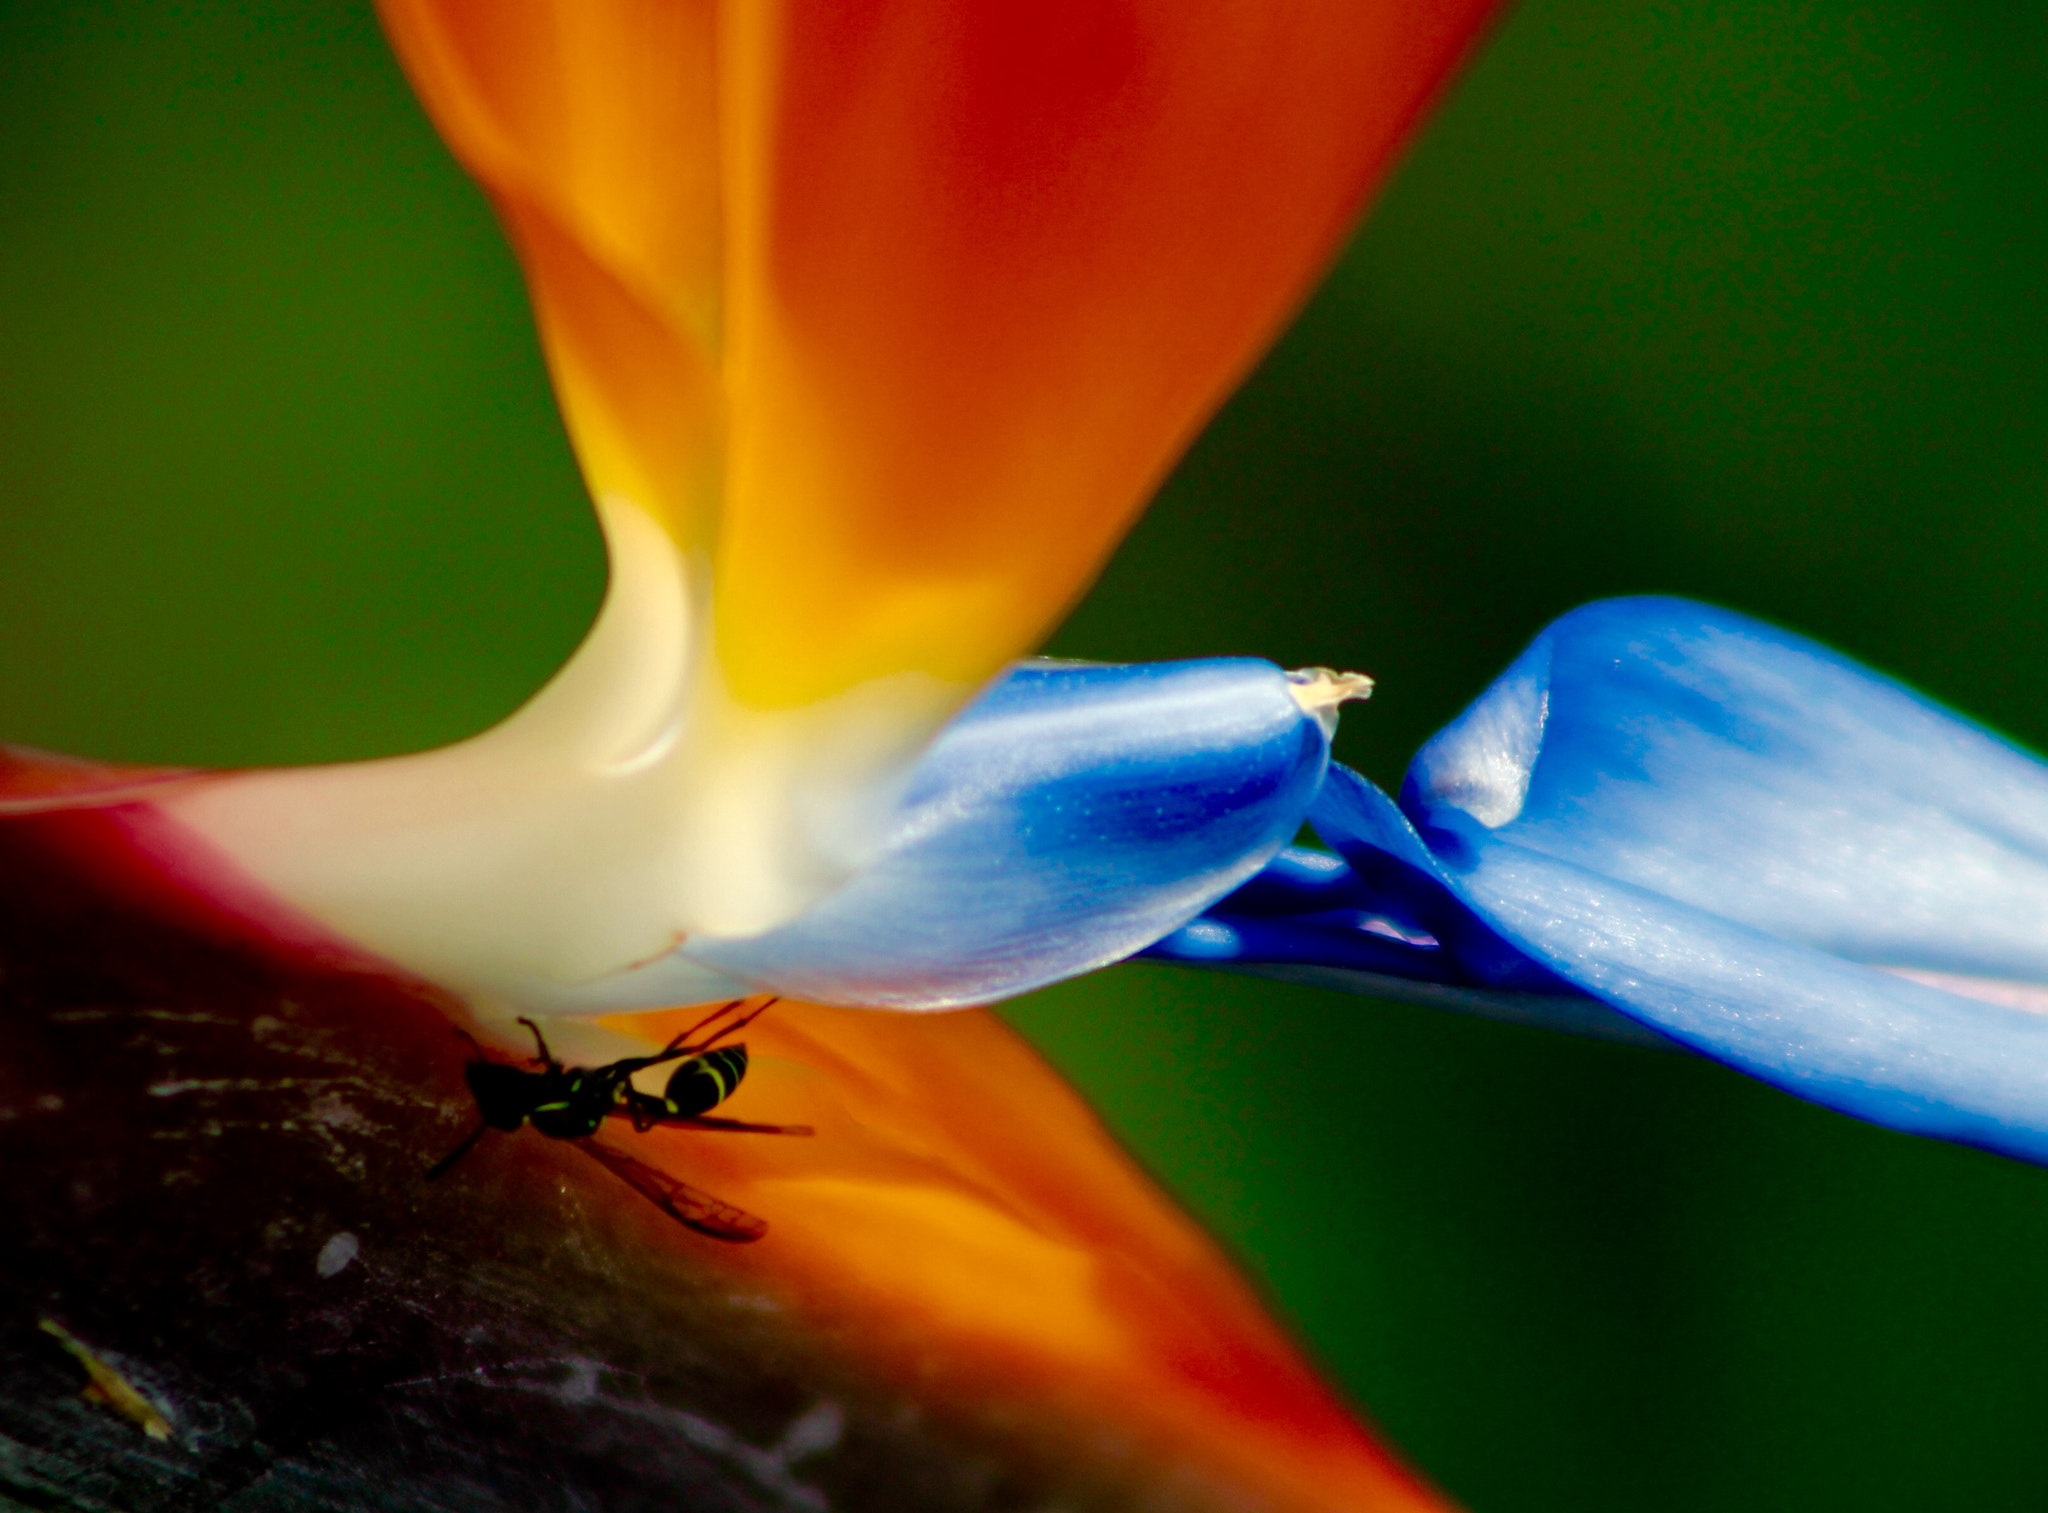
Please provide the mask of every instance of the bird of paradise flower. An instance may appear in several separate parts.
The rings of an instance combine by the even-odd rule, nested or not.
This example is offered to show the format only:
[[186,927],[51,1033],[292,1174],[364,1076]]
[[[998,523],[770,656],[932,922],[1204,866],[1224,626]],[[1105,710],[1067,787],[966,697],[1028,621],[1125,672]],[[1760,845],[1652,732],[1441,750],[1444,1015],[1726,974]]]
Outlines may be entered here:
[[[644,1011],[752,988],[883,1008],[975,1004],[1126,956],[1249,878],[1290,836],[1323,773],[1335,711],[1365,680],[1238,659],[1151,669],[1038,664],[980,686],[1072,599],[1160,470],[1288,312],[1475,27],[1478,10],[890,5],[847,10],[627,2],[592,5],[393,4],[384,19],[438,126],[491,195],[525,267],[556,386],[607,536],[611,583],[592,635],[542,693],[490,733],[431,754],[281,773],[115,769],[21,752],[9,759],[10,875],[43,883],[10,905],[9,975],[25,983],[11,1061],[50,1067],[34,1106],[200,1153],[139,1190],[135,1160],[112,1179],[137,1228],[163,1227],[149,1193],[190,1184],[216,1230],[271,1204],[270,1243],[306,1221],[298,1194],[339,1177],[363,1187],[348,1229],[418,1234],[362,1151],[251,1177],[309,1124],[411,1145],[420,1119],[393,1084],[432,1072],[405,1014],[499,1031],[519,1009],[549,1016],[548,1041],[578,1062],[679,1028]],[[771,1057],[740,1093],[782,1101],[820,1138],[802,1163],[732,1143],[695,1159],[776,1234],[754,1259],[694,1258],[672,1230],[589,1239],[610,1270],[669,1266],[627,1294],[647,1314],[706,1286],[758,1288],[778,1322],[720,1369],[810,1388],[857,1440],[890,1439],[888,1394],[939,1434],[848,1486],[899,1505],[901,1480],[989,1455],[1028,1500],[1428,1507],[1430,1492],[1347,1422],[1188,1229],[1148,1197],[1068,1097],[984,1020],[917,1031],[786,1002],[748,1037]],[[562,1327],[559,1309],[591,1297],[588,1275],[467,1329],[431,1303],[435,1344],[309,1358],[267,1328],[292,1377],[370,1374],[366,1384],[214,1409],[259,1420],[258,1447],[343,1433],[367,1403],[427,1402],[439,1466],[473,1442],[474,1419],[427,1366],[484,1351],[457,1379],[518,1374],[513,1341],[590,1338],[598,1377],[632,1375],[633,1333]],[[110,1283],[111,1247],[24,1191],[36,1241],[16,1289],[97,1275],[62,1325],[101,1355],[134,1315],[186,1312],[175,1267]],[[531,1183],[527,1207],[447,1222],[448,1244],[544,1241],[581,1188],[529,1142],[505,1160]],[[149,1020],[247,1031],[232,1052],[190,1027],[147,1043],[206,1074],[136,1082],[78,1027]],[[441,1297],[475,1273],[411,1257],[396,1263],[405,1290]],[[684,1395],[730,1441],[748,1395],[734,1385]],[[650,1336],[671,1353],[732,1334],[713,1314]],[[330,1236],[315,1274],[370,1273],[369,1250]],[[634,1410],[599,1381],[566,1399],[618,1425]],[[640,1192],[683,1153],[639,1129]],[[199,1401],[228,1389],[219,1374],[178,1361]],[[167,922],[199,956],[162,976]],[[262,1290],[207,1332],[242,1338]],[[322,1073],[258,1071],[283,1046]],[[219,1500],[247,1473],[194,1467]],[[78,932],[106,932],[77,985]],[[336,1100],[295,1116],[291,1103],[316,1084]],[[134,995],[154,977],[170,1002],[145,1009]]]

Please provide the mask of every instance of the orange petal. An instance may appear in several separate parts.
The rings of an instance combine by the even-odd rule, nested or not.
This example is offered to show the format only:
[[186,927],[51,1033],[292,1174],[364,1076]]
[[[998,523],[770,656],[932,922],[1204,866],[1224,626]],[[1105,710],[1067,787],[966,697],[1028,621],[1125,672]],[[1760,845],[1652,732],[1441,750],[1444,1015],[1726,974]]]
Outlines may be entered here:
[[[1368,1439],[1282,1336],[1210,1240],[1160,1196],[1074,1093],[1001,1021],[985,1011],[906,1017],[782,1001],[744,1032],[753,1059],[746,1083],[718,1112],[747,1121],[810,1123],[815,1139],[739,1138],[660,1129],[638,1139],[635,1152],[770,1221],[769,1239],[727,1262],[761,1279],[899,1374],[949,1377],[944,1392],[979,1396],[1145,1439],[1167,1460],[1199,1453],[1210,1473],[1292,1508],[1426,1509],[1436,1505],[1407,1472]],[[658,1045],[702,1017],[698,1009],[608,1019],[605,1025]]]
[[445,139],[494,198],[522,260],[565,415],[595,494],[623,494],[663,518],[683,543],[702,543],[715,528],[722,427],[718,345],[722,245],[713,0],[390,0],[381,7],[386,28]]
[[744,57],[754,70],[722,117],[744,139],[729,203],[736,249],[727,296],[734,398],[729,494],[718,562],[720,638],[737,689],[795,699],[902,666],[972,680],[1035,641],[1083,588],[1177,454],[1305,295],[1418,110],[1470,37],[1483,5],[1301,0],[1192,5],[1183,0],[877,0],[752,11]]
[[1404,134],[1490,10],[1489,0],[979,0],[865,0],[716,7],[705,0],[384,0],[391,34],[450,141],[499,201],[526,264],[563,403],[596,493],[627,496],[714,557],[718,653],[732,692],[754,708],[806,703],[889,672],[919,671],[965,688],[1032,643],[1085,585],[1171,461],[1304,295]]

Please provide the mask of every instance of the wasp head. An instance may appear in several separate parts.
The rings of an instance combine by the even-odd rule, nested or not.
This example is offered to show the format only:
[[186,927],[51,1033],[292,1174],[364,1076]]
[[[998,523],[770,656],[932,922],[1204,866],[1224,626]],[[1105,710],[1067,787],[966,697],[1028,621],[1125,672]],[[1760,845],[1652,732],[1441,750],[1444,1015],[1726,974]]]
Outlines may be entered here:
[[485,1125],[507,1131],[517,1130],[540,1100],[539,1085],[545,1081],[545,1074],[529,1072],[517,1067],[484,1060],[472,1060],[465,1068],[465,1077]]

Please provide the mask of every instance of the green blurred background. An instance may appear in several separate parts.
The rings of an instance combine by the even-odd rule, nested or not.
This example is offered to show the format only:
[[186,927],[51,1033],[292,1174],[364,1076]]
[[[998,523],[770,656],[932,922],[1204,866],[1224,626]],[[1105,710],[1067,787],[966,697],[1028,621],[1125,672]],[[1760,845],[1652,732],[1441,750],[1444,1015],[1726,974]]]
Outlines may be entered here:
[[[1549,617],[1592,596],[1649,589],[1697,594],[1816,633],[2035,745],[2047,744],[2048,405],[2041,270],[2048,262],[2048,11],[2012,0],[1527,0],[1468,73],[1303,321],[1206,435],[1053,650],[1109,659],[1240,651],[1372,670],[1382,692],[1347,719],[1343,753],[1383,781]],[[484,207],[433,138],[355,0],[7,0],[0,21],[0,736],[116,758],[234,764],[356,757],[447,741],[505,714],[569,652],[600,596],[602,556],[541,372],[515,272]],[[1139,1154],[1235,1247],[1325,1365],[1435,1477],[1478,1510],[2048,1509],[2048,1174],[1851,1124],[1694,1061],[1237,979],[1133,966],[1019,1002],[1010,1014],[1080,1081]]]

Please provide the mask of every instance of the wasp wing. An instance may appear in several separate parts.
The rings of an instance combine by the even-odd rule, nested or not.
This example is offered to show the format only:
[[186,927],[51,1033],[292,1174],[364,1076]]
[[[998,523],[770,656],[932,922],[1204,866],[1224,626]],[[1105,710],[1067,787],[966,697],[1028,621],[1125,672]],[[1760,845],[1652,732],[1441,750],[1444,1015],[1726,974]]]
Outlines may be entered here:
[[611,1117],[633,1119],[637,1128],[666,1127],[732,1133],[746,1133],[809,1137],[815,1134],[814,1128],[807,1125],[780,1125],[756,1123],[703,1115],[674,1115],[656,1112],[644,1107],[623,1106],[608,1110]]
[[686,1184],[637,1159],[591,1138],[580,1138],[572,1142],[689,1229],[716,1240],[744,1244],[760,1239],[768,1230],[767,1222]]

